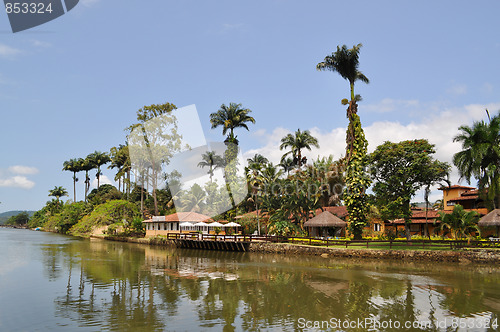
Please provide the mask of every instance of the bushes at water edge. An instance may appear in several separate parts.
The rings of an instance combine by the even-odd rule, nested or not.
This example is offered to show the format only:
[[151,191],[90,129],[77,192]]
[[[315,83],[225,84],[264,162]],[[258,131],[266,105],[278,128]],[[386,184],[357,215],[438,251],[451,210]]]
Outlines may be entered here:
[[140,215],[139,210],[135,204],[125,200],[112,200],[100,205],[96,206],[90,214],[85,216],[76,224],[70,228],[69,233],[76,236],[89,235],[97,227],[109,225],[117,223],[122,223],[133,224],[135,220],[133,219]]

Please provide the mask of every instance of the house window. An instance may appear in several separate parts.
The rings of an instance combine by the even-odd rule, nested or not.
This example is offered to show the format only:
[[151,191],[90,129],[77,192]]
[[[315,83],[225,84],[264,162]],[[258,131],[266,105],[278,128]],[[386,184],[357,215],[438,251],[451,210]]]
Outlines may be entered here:
[[377,223],[376,223],[372,226],[374,226],[374,231],[377,232],[381,231],[381,225]]
[[452,206],[456,205],[456,203],[452,201],[448,201],[447,204],[447,206]]

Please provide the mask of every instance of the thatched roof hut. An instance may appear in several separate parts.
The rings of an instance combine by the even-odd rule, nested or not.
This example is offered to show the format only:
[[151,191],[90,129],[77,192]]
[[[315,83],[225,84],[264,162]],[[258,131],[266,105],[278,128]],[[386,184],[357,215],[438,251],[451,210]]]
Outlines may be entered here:
[[483,227],[485,227],[496,226],[497,232],[497,237],[499,236],[500,222],[500,209],[495,209],[483,217],[482,217],[478,223],[478,226]]
[[348,224],[347,223],[331,213],[327,211],[325,211],[303,223],[305,227],[344,227]]
[[500,209],[495,209],[480,219],[479,223],[478,221],[478,226],[484,227],[489,226],[500,226]]

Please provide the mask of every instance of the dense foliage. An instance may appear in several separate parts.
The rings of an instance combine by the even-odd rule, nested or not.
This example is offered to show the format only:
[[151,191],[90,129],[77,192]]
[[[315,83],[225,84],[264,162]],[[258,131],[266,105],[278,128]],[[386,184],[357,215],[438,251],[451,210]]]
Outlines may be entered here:
[[69,233],[73,235],[83,235],[91,233],[96,227],[102,226],[106,226],[114,224],[133,224],[139,215],[139,211],[136,205],[125,200],[113,200],[97,206],[90,214],[84,216],[79,222],[69,229]]
[[441,181],[446,182],[450,171],[450,164],[436,160],[432,156],[435,152],[434,145],[423,139],[404,141],[398,143],[386,142],[376,148],[376,149],[370,156],[370,160],[371,174],[376,181],[373,187],[373,191],[376,199],[376,204],[384,220],[391,220],[401,218],[405,220],[405,226],[408,237],[409,232],[408,225],[411,221],[411,209],[410,202],[416,191],[425,186],[436,183]]
[[462,179],[466,179],[470,183],[472,177],[477,178],[480,193],[486,200],[490,209],[500,208],[500,111],[497,115],[490,119],[489,123],[482,121],[474,122],[472,126],[462,126],[459,128],[460,132],[453,140],[462,143],[462,150],[454,155],[453,162],[458,169]]

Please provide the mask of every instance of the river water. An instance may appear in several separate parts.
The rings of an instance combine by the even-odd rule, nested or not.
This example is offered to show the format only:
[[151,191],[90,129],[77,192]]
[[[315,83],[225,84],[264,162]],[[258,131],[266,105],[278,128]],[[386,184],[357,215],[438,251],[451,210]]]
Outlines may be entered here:
[[384,331],[445,331],[458,325],[460,331],[497,331],[496,320],[500,313],[500,271],[498,267],[479,265],[437,264],[420,264],[398,261],[342,260],[318,257],[295,257],[259,254],[173,249],[98,240],[81,239],[49,233],[0,228],[0,331],[197,331],[324,330],[365,331],[370,329]]

